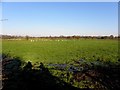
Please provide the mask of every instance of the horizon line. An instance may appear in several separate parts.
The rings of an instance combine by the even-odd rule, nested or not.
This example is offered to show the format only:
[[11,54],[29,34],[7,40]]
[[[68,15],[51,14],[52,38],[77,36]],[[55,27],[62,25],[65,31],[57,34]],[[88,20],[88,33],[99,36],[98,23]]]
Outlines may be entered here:
[[23,36],[36,37],[58,37],[62,36],[66,37],[71,36],[90,36],[94,37],[94,36],[98,37],[103,36],[109,36],[113,35],[114,37],[119,36],[120,36],[119,34],[117,35],[110,34],[108,35],[17,35],[13,34],[15,35],[11,34],[0,34],[1,37],[1,35],[14,36],[21,36],[25,37]]

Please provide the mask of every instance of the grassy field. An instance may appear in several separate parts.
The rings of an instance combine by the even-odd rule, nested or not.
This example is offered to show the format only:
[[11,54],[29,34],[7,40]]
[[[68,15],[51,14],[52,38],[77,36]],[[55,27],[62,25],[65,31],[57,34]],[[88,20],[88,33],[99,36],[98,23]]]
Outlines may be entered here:
[[[2,44],[2,51],[6,56],[2,55],[4,56],[3,61],[3,73],[7,76],[2,78],[9,78],[8,82],[4,81],[2,82],[6,83],[4,87],[15,88],[21,88],[20,84],[23,84],[24,88],[37,88],[37,87],[42,88],[42,89],[46,87],[50,88],[48,90],[53,86],[52,89],[57,87],[58,88],[64,88],[60,90],[74,90],[72,89],[65,89],[65,87],[68,88],[73,88],[71,87],[78,88],[75,90],[81,90],[85,88],[90,88],[90,90],[119,90],[120,78],[119,80],[120,73],[119,75],[120,69],[120,60],[118,52],[118,40],[112,39],[58,39],[47,39],[21,40],[14,40],[10,39],[12,40],[3,40],[1,46]],[[26,63],[22,61],[31,61]],[[29,83],[24,81],[26,81],[29,80]],[[20,57],[21,58],[16,58],[16,57]],[[66,85],[69,84],[70,86]]]
[[88,61],[100,60],[103,61],[109,61],[116,62],[118,59],[118,41],[116,40],[111,40],[105,39],[107,40],[97,39],[83,39],[75,40],[77,39],[65,40],[66,39],[59,40],[42,39],[38,40],[33,40],[35,41],[27,40],[3,40],[2,43],[2,53],[9,54],[14,57],[19,57],[23,60],[30,61],[34,63],[36,62],[51,63],[68,63],[72,61],[73,60],[78,60],[82,58]]

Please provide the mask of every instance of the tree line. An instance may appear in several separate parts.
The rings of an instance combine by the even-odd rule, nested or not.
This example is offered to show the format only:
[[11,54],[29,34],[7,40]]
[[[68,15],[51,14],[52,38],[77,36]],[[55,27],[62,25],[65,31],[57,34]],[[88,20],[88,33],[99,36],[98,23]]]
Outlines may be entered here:
[[70,36],[62,36],[64,35],[58,36],[44,36],[36,37],[25,35],[27,36],[23,36],[11,35],[0,35],[0,38],[5,39],[26,39],[26,40],[38,38],[41,39],[79,39],[83,38],[88,39],[119,39],[120,37],[120,35],[116,36],[112,35],[106,36],[80,36],[76,35]]

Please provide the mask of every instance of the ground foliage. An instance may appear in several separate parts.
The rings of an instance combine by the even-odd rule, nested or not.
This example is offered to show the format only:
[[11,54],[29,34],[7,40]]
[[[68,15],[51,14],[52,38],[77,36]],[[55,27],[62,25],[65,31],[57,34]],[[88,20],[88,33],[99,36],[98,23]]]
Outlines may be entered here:
[[[27,63],[23,61],[19,58],[17,57],[11,58],[10,56],[3,54],[2,56],[3,60],[2,64],[3,68],[3,79],[3,89],[1,90],[38,90],[38,88],[41,90],[47,89],[48,90],[57,90],[55,89],[62,90],[119,90],[120,88],[120,78],[119,80],[120,73],[119,75],[120,69],[120,64],[119,60],[117,63],[106,62],[102,62],[98,60],[93,62],[87,62],[83,59],[78,60],[74,60],[73,62],[65,64],[56,64],[50,65],[52,64],[46,65],[41,62],[36,65],[34,65],[30,62],[27,62]],[[57,75],[54,75],[54,72],[57,72]]]
[[[44,65],[45,64],[41,63],[40,62],[39,69],[34,69],[32,64],[30,63],[32,62],[28,62],[26,63],[21,62],[20,58],[16,57],[17,58],[8,58],[10,57],[3,56],[3,63],[2,61],[3,67],[3,79],[2,77],[3,81],[3,89],[1,90],[39,90],[37,89],[42,90],[78,90],[78,88],[74,87],[71,85],[61,80],[57,77],[53,76],[49,71],[48,68],[44,67]],[[22,65],[24,66],[21,66]]]

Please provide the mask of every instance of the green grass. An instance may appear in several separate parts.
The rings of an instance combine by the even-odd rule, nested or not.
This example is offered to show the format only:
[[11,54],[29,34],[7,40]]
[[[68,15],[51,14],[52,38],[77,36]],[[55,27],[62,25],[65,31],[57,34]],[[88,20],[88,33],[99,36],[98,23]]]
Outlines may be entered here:
[[2,53],[9,54],[14,57],[16,56],[21,58],[22,60],[31,61],[34,63],[36,62],[51,63],[63,63],[70,62],[73,60],[79,60],[80,58],[84,58],[85,60],[90,61],[98,60],[98,59],[102,61],[109,61],[116,62],[118,59],[118,41],[116,40],[109,40],[91,39],[83,39],[75,40],[75,39],[59,41],[55,40],[50,40],[48,39],[47,41],[41,40],[36,41],[32,42],[29,40],[18,40],[14,41],[10,40],[3,40],[2,43]]

